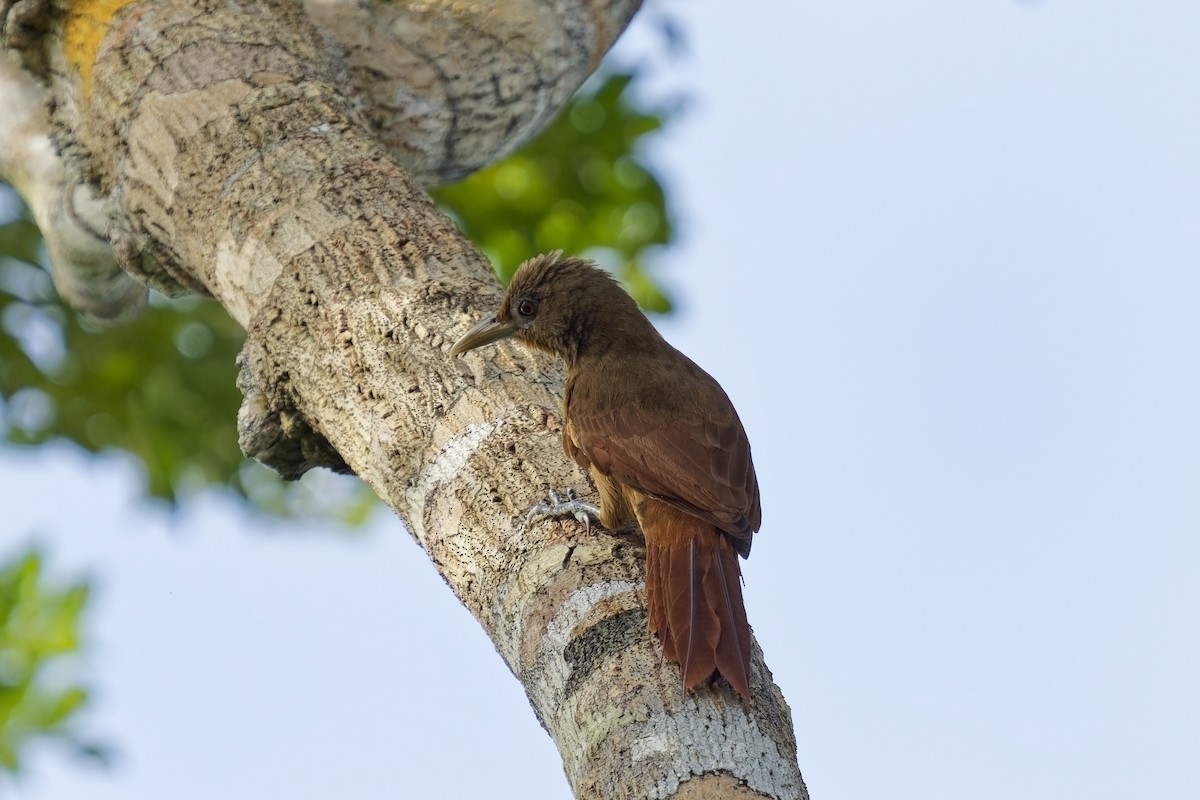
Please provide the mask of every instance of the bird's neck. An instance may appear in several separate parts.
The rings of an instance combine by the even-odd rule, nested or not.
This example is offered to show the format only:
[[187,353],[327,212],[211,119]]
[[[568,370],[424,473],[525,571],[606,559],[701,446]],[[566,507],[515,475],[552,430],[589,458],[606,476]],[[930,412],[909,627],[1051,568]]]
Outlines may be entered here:
[[607,362],[618,356],[622,358],[635,358],[640,355],[651,355],[669,346],[646,317],[638,311],[636,317],[610,317],[603,322],[588,327],[584,335],[574,338],[566,352],[562,354],[568,367],[572,371]]

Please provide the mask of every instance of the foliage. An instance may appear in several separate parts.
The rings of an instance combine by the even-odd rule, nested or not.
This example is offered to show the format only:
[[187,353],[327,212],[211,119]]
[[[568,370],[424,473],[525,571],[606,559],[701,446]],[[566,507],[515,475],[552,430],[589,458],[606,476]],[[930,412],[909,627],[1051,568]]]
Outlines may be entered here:
[[[216,303],[194,299],[168,302],[158,299],[128,326],[102,328],[85,322],[61,304],[43,269],[39,232],[26,215],[0,222],[0,431],[10,444],[33,445],[63,437],[92,452],[116,448],[133,454],[144,464],[148,494],[170,502],[208,485],[226,486],[270,513],[297,511],[296,494],[260,467],[245,460],[238,449],[235,425],[240,398],[236,390],[234,361],[244,334]],[[588,254],[616,270],[645,308],[665,312],[670,304],[644,271],[647,251],[670,240],[671,227],[660,183],[637,157],[641,138],[663,126],[666,112],[639,110],[627,100],[632,74],[610,74],[591,83],[541,135],[508,158],[455,185],[436,190],[435,197],[508,278],[521,259],[552,248]],[[361,519],[370,505],[364,493],[338,503],[332,511],[344,519]]]
[[103,746],[86,740],[77,732],[76,715],[88,699],[88,691],[68,676],[75,670],[80,642],[80,616],[90,591],[84,581],[58,588],[48,585],[42,574],[42,558],[33,550],[0,564],[0,770],[15,773],[22,767],[22,755],[38,738],[49,738],[65,743],[80,755],[106,761],[108,756]]
[[[240,468],[244,459],[238,448],[234,423],[240,399],[234,385],[234,360],[241,343],[241,329],[214,303],[195,300],[152,305],[131,325],[102,328],[92,325],[60,304],[44,271],[28,265],[9,264],[0,277],[0,392],[6,400],[6,438],[14,444],[37,444],[62,436],[93,452],[117,447],[138,457],[144,465],[150,495],[172,500],[181,488],[225,481],[244,494],[246,490]],[[28,245],[37,232],[33,225],[22,219],[0,228],[0,233]]]

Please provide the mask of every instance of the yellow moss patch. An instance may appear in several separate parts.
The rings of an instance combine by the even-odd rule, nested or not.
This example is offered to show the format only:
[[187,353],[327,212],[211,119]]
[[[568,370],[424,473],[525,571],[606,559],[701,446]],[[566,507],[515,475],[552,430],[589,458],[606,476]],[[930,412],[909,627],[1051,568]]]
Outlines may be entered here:
[[112,20],[118,11],[137,0],[71,0],[65,18],[63,39],[65,55],[69,66],[78,71],[81,78],[84,97],[90,95],[92,68],[101,43],[110,30]]

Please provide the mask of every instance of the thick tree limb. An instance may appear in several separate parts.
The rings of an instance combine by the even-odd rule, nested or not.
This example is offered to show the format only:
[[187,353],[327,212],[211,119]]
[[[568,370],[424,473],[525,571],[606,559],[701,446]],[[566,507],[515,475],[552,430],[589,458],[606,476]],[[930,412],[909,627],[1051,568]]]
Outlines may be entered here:
[[[98,42],[92,65],[72,61],[83,49],[50,49],[52,83],[70,159],[118,200],[126,222],[119,233],[131,269],[163,270],[173,282],[211,292],[248,330],[240,381],[247,397],[240,420],[246,450],[293,476],[318,463],[355,471],[397,512],[525,687],[535,711],[558,745],[575,795],[582,798],[707,797],[806,798],[786,704],[755,647],[749,712],[727,691],[706,689],[685,696],[674,665],[663,664],[645,625],[644,558],[638,537],[587,533],[576,523],[523,526],[524,513],[551,487],[588,484],[559,448],[561,373],[549,362],[504,345],[462,361],[446,357],[448,344],[500,296],[487,262],[439,211],[376,137],[342,60],[296,2],[151,1],[127,3]],[[606,7],[613,32],[623,25],[635,3]],[[75,3],[74,12],[111,9],[114,3]]]
[[304,6],[313,20],[345,48],[345,62],[356,90],[362,93],[364,112],[383,142],[412,176],[426,186],[460,177],[515,149],[548,122],[594,69],[640,4],[629,0],[490,0],[481,3],[452,0],[413,0],[391,3],[364,3],[353,0],[306,0]]

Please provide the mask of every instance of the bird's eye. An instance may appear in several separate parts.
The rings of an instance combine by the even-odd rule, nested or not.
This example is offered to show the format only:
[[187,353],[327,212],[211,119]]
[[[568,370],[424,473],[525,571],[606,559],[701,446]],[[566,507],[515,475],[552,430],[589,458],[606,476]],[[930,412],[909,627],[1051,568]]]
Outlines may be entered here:
[[528,318],[532,318],[537,314],[539,306],[538,301],[532,298],[526,297],[520,299],[517,304],[516,310],[521,317]]

